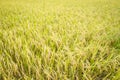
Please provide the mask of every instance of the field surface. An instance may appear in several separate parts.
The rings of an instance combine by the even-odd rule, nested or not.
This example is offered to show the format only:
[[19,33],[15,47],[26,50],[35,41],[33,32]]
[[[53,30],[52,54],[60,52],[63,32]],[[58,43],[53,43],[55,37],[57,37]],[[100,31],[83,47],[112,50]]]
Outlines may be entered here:
[[120,0],[0,0],[0,80],[120,80]]

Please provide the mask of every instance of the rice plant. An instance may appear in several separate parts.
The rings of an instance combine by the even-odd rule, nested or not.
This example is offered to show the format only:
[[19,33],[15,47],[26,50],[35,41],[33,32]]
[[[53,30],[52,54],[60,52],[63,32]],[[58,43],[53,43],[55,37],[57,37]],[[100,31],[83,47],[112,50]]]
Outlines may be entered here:
[[63,0],[0,0],[0,80],[120,80],[120,4],[119,6],[120,0]]

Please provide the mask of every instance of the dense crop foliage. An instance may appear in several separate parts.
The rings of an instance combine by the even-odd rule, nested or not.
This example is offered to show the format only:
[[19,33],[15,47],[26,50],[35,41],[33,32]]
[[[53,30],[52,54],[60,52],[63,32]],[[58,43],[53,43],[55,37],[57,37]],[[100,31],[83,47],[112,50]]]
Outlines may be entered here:
[[0,80],[120,80],[120,9],[119,0],[0,0]]

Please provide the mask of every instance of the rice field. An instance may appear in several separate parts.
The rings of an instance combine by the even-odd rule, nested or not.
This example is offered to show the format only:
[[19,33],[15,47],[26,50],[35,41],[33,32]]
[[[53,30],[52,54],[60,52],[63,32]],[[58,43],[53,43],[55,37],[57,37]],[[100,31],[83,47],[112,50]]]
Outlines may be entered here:
[[0,0],[0,80],[120,80],[120,0]]

